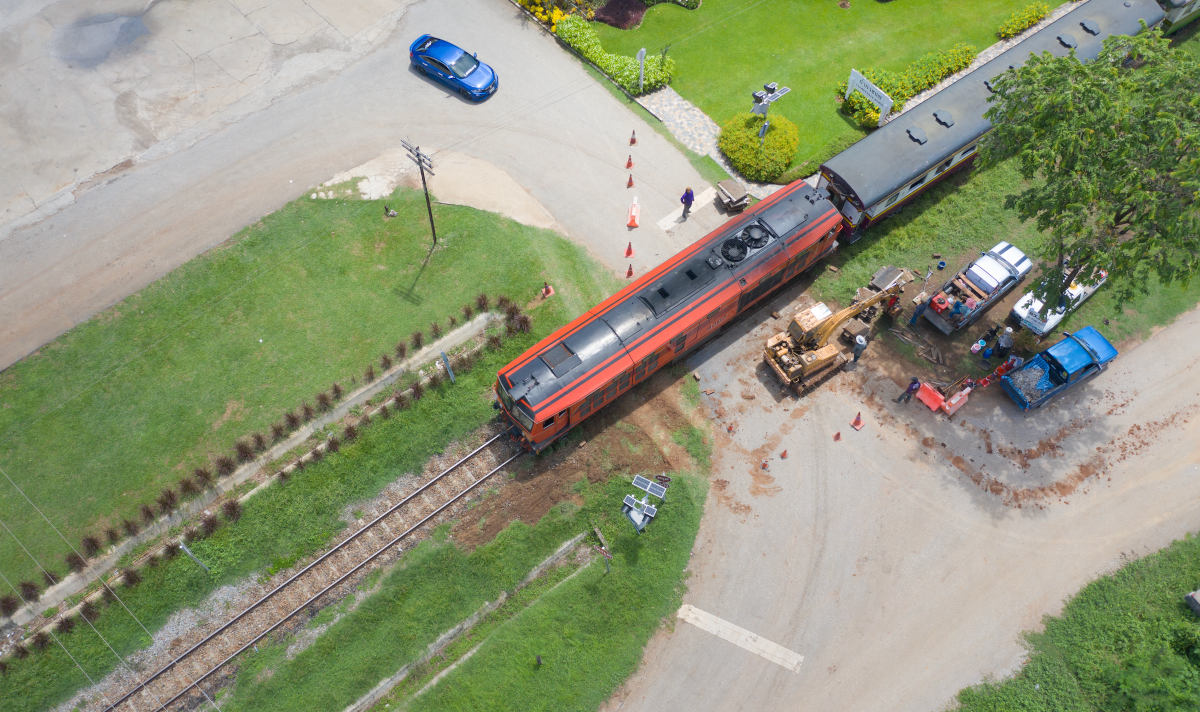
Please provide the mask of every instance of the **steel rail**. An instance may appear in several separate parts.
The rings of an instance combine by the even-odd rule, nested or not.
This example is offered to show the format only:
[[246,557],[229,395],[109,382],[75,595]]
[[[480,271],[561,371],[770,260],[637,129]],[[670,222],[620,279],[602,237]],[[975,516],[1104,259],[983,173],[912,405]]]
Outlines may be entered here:
[[262,632],[214,666],[208,671],[156,708],[156,712],[166,709],[169,705],[178,700],[239,655],[251,647],[329,591],[337,586],[390,549],[397,543],[470,492],[514,460],[523,455],[525,451],[519,451],[475,481],[414,525],[393,539],[374,553],[290,612],[266,630]]
[[[112,712],[151,683],[169,671],[190,655],[267,602],[271,598],[322,562],[348,545],[388,516],[438,482],[502,437],[506,431],[502,431],[444,470],[341,542],[267,593],[236,616],[176,657],[119,699],[106,707],[103,712]],[[506,463],[515,458],[510,458]]]

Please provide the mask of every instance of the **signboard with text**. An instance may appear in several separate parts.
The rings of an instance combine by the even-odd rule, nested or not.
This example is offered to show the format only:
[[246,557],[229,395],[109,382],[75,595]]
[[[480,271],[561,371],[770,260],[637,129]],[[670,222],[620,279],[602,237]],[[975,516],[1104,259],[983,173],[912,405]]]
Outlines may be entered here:
[[889,113],[894,103],[891,97],[856,70],[852,68],[845,97],[848,98],[852,92],[857,91],[879,108],[880,116],[879,125],[883,124],[884,117]]

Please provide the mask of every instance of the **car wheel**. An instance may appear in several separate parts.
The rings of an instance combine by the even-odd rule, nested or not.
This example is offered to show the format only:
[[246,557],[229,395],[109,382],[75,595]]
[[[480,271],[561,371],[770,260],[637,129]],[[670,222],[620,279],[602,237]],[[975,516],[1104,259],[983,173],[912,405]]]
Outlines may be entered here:
[[459,89],[459,93],[462,98],[469,101],[471,97],[468,91],[464,89]]

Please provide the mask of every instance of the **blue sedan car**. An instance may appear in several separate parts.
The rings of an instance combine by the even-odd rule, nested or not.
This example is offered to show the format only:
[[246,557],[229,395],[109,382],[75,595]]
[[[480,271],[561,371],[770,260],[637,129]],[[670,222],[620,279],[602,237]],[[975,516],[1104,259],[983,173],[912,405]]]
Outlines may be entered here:
[[450,42],[425,34],[410,45],[410,61],[417,71],[442,83],[466,99],[480,101],[487,98],[495,92],[498,86],[498,79],[493,68]]

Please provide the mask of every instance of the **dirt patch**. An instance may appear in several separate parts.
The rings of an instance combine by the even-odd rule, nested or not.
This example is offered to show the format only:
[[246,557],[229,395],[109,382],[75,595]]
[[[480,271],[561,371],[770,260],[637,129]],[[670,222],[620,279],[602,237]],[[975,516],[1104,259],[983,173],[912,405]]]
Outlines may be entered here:
[[216,431],[227,422],[234,418],[241,419],[244,406],[240,401],[229,401],[226,405],[225,411],[212,425],[212,430]]
[[465,511],[451,531],[451,537],[467,550],[490,541],[514,520],[533,525],[560,502],[580,502],[574,487],[582,480],[598,484],[614,477],[651,476],[665,471],[690,469],[695,466],[687,452],[673,440],[672,433],[684,429],[695,422],[681,393],[682,379],[669,373],[659,373],[580,426],[579,432],[560,445],[540,455],[519,460],[513,478],[496,481],[487,498]]

